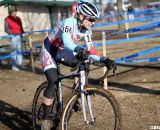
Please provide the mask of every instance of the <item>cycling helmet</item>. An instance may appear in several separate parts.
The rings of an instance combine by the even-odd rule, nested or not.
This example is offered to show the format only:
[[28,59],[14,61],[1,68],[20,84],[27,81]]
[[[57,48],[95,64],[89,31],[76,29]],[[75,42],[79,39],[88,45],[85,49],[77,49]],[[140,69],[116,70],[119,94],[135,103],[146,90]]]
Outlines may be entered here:
[[96,5],[91,2],[87,0],[80,0],[80,2],[78,3],[76,8],[77,12],[78,13],[79,13],[83,14],[86,18],[94,20],[98,20],[96,19],[99,18],[99,11],[97,7],[95,6]]

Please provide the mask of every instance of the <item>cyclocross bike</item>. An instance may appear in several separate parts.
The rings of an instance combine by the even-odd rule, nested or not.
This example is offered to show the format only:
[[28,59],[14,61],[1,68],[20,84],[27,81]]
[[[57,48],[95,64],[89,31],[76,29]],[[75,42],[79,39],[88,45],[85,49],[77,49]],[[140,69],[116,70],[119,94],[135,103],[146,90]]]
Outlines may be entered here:
[[[50,112],[50,118],[53,122],[53,126],[51,130],[58,130],[56,129],[63,130],[121,130],[122,128],[121,112],[117,101],[113,95],[107,90],[104,90],[101,86],[97,87],[93,87],[87,84],[87,79],[89,72],[89,68],[92,61],[90,60],[86,60],[81,62],[79,66],[79,70],[75,72],[71,72],[71,73],[67,75],[63,75],[59,74],[58,80],[56,84],[56,94],[54,102],[52,108]],[[32,117],[34,130],[40,130],[41,120],[42,122],[44,111],[43,113],[42,102],[43,93],[47,85],[47,82],[44,82],[38,87],[34,96],[32,107]],[[76,85],[73,89],[73,96],[65,106],[65,108],[63,107],[62,92],[61,82],[63,79],[72,78],[76,78],[74,77],[78,77],[78,81]],[[59,62],[58,65],[58,72],[60,72],[59,66]],[[108,71],[104,74],[107,75]],[[104,75],[103,78],[107,78]]]

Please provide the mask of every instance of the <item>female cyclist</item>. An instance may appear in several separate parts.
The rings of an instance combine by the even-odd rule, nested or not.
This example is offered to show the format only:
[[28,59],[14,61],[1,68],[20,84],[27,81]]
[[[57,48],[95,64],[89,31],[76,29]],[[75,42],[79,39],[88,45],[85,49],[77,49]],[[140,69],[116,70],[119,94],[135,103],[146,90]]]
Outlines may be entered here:
[[[50,130],[51,124],[50,120],[49,119],[49,112],[54,99],[54,95],[55,87],[54,82],[56,82],[58,76],[57,71],[57,67],[56,62],[63,58],[63,61],[60,61],[65,65],[71,67],[75,67],[77,64],[79,60],[84,60],[88,58],[88,50],[90,53],[89,58],[92,58],[93,60],[101,62],[106,64],[107,69],[112,69],[116,64],[114,61],[102,56],[101,54],[97,53],[93,47],[93,44],[91,39],[92,35],[91,27],[95,22],[99,16],[99,12],[97,8],[94,4],[89,1],[83,0],[84,1],[81,0],[77,5],[76,9],[77,13],[72,17],[65,19],[61,25],[60,29],[56,32],[53,30],[49,36],[44,40],[44,43],[41,52],[41,61],[43,69],[44,72],[48,81],[48,85],[45,90],[44,93],[43,103],[44,115],[44,121],[43,121],[41,126],[41,130]],[[76,43],[83,37],[86,45],[86,48],[79,47]]]

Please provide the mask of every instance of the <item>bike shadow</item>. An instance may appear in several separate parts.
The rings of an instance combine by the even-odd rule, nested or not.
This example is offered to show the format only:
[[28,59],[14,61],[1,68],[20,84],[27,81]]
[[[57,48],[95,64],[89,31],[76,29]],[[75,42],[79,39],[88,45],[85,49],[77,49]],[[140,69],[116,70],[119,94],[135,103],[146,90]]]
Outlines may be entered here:
[[31,113],[27,111],[20,110],[20,109],[9,104],[1,100],[0,101],[0,122],[4,125],[5,129],[7,127],[12,130],[33,130],[31,117]]
[[[135,93],[142,93],[151,94],[158,95],[160,94],[160,90],[151,89],[149,88],[145,88],[141,86],[131,84],[127,83],[113,82],[109,80],[108,83],[108,89],[111,90],[121,91]],[[154,66],[157,64],[153,64],[153,66],[149,65],[135,65],[119,64],[120,66],[125,67],[132,67],[128,70],[126,70],[116,74],[116,76],[121,76],[119,75],[134,71],[138,69],[151,69],[158,70],[159,72],[160,67],[158,66]],[[88,83],[92,85],[98,86],[102,86],[103,87],[100,81],[96,79],[90,78],[88,78]],[[107,75],[108,79],[115,76],[114,74],[108,76]],[[150,83],[157,83],[155,82],[147,82]]]
[[[128,92],[126,91],[133,93],[144,93],[149,94],[160,95],[160,90],[157,90],[146,88],[139,86],[126,83],[110,82],[109,80],[108,85],[108,89],[111,90],[121,91]],[[96,79],[88,78],[88,84],[90,84],[97,87],[97,86],[102,87],[103,87],[103,85],[100,81]]]
[[127,91],[131,93],[144,93],[149,94],[160,95],[160,90],[156,90],[142,87],[141,86],[133,85],[127,83],[123,83],[109,82],[108,85],[111,86],[111,90],[115,90],[127,92]]

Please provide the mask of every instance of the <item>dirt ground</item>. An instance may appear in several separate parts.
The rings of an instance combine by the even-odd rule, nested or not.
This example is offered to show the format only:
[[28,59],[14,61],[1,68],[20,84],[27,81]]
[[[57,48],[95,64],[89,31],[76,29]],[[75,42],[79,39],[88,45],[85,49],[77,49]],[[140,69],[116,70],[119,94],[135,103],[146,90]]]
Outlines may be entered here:
[[[141,63],[133,64],[119,64],[118,66],[117,75],[110,74],[108,78],[108,88],[115,96],[119,103],[122,112],[123,126],[123,130],[156,130],[160,129],[160,63],[147,63],[139,64]],[[37,87],[46,80],[44,75],[41,69],[38,58],[36,60],[36,71],[34,74],[31,70],[28,60],[25,60],[25,64],[29,67],[22,71],[18,72],[14,72],[10,70],[9,66],[2,62],[0,67],[0,126],[0,130],[32,130],[31,112],[31,108],[33,97]],[[128,55],[160,45],[159,37],[155,39],[151,39],[134,43],[122,43],[117,45],[113,45],[107,46],[107,55],[112,58],[115,59]],[[103,69],[92,66],[91,72],[89,76],[89,84],[96,85],[96,79],[102,75]],[[73,81],[72,79],[63,81],[64,92],[65,90],[64,97],[67,93],[69,88],[72,86]],[[155,52],[146,56],[147,57],[159,56],[159,52]],[[62,72],[66,73],[69,72],[69,68],[64,67]],[[103,51],[99,46],[96,50]]]

